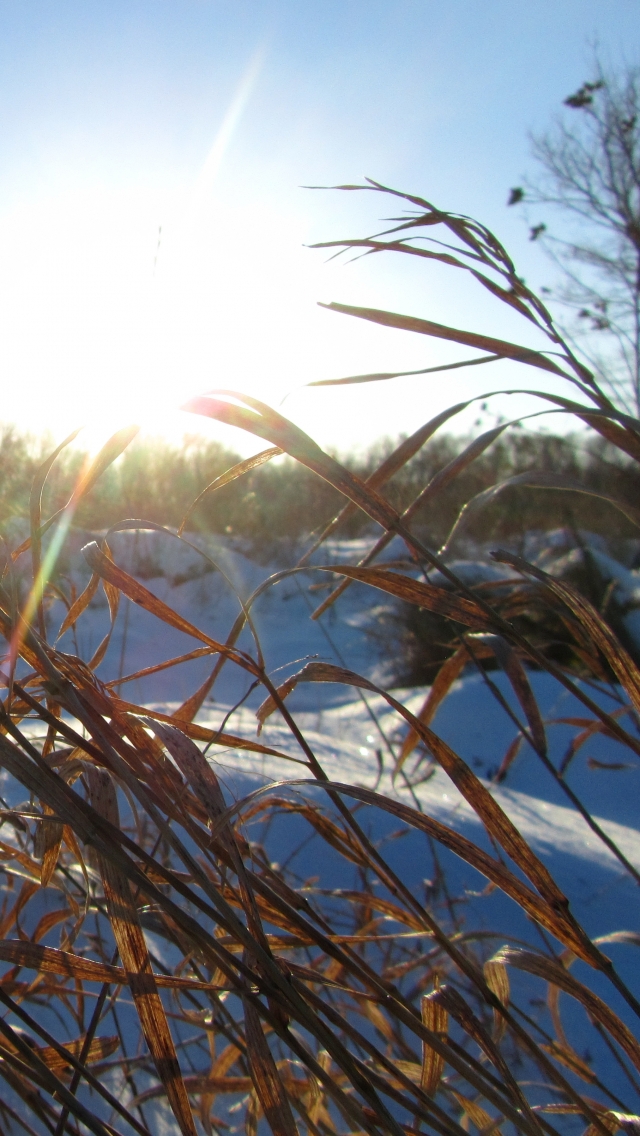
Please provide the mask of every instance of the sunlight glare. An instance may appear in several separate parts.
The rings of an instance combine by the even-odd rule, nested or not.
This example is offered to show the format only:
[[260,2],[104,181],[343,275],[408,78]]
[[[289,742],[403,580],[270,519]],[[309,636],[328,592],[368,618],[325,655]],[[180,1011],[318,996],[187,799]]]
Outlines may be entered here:
[[[76,427],[84,427],[77,444],[94,453],[117,428],[136,422],[147,435],[161,435],[177,443],[187,433],[217,438],[246,455],[262,448],[262,440],[180,410],[187,399],[215,388],[239,390],[276,406],[289,394],[284,412],[323,444],[343,449],[365,447],[383,435],[396,436],[416,413],[429,417],[451,401],[448,383],[399,379],[391,399],[385,385],[308,392],[301,388],[314,380],[379,370],[410,370],[458,356],[454,348],[322,311],[316,301],[327,298],[398,310],[416,307],[410,274],[404,302],[395,267],[386,261],[383,276],[351,266],[308,251],[312,199],[301,193],[298,210],[262,194],[245,206],[221,192],[218,174],[256,87],[267,49],[263,46],[250,58],[198,175],[191,182],[126,184],[98,185],[79,178],[64,190],[30,198],[0,216],[0,309],[4,315],[0,362],[6,381],[3,419],[36,434],[48,431],[56,442]],[[505,366],[498,380],[483,377],[482,384],[458,371],[456,397],[503,383]]]

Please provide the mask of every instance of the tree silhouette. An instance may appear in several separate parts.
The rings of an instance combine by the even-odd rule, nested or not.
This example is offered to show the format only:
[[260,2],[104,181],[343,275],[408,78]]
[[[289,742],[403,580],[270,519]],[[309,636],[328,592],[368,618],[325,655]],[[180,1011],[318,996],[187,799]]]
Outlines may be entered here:
[[[562,270],[563,280],[558,288],[544,290],[573,314],[565,330],[579,344],[599,378],[622,408],[638,416],[640,409],[640,67],[629,67],[619,76],[606,72],[597,61],[594,78],[564,100],[565,111],[550,131],[532,139],[533,154],[538,166],[538,176],[511,190],[508,205],[524,204],[529,216],[530,238],[539,242]],[[539,219],[540,205],[551,210],[553,221]]]

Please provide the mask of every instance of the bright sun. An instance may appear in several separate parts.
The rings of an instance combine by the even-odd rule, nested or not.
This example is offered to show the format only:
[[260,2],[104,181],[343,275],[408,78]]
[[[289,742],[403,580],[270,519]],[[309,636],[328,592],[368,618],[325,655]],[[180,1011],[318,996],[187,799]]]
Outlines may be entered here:
[[[432,314],[447,293],[446,280],[428,287],[385,259],[383,273],[368,260],[365,276],[304,248],[310,225],[301,196],[299,213],[265,197],[258,186],[249,207],[219,192],[218,173],[261,69],[263,48],[250,59],[199,173],[192,183],[120,185],[104,186],[66,171],[56,189],[54,171],[49,182],[0,218],[0,369],[5,378],[2,419],[37,433],[49,431],[57,441],[82,426],[78,444],[95,451],[114,430],[132,423],[177,441],[188,432],[218,437],[245,454],[261,449],[262,441],[179,410],[191,396],[216,388],[239,390],[276,406],[291,392],[285,411],[323,445],[343,450],[366,447],[382,435],[393,436],[459,400],[505,382],[507,367],[481,381],[457,371],[455,382],[421,378],[304,393],[305,383],[352,373],[411,370],[460,357],[459,348],[328,313],[316,307],[319,298],[419,312],[427,301]],[[459,309],[458,281],[450,295]]]
[[[406,302],[405,310],[419,312],[426,295],[396,296],[398,277],[371,284],[367,276],[327,265],[322,256],[305,248],[307,218],[279,212],[268,202],[253,206],[248,217],[241,207],[216,198],[200,180],[185,193],[85,188],[23,205],[0,217],[0,366],[5,379],[2,419],[38,434],[48,430],[58,441],[79,426],[84,427],[77,444],[94,451],[118,428],[137,422],[145,432],[178,441],[187,433],[217,437],[245,455],[263,448],[262,440],[179,410],[188,398],[219,387],[248,393],[276,407],[291,392],[283,410],[322,445],[342,450],[369,445],[382,435],[395,437],[419,416],[424,422],[450,404],[501,386],[520,386],[524,377],[508,362],[492,373],[454,372],[455,379],[438,375],[329,390],[302,391],[303,384],[343,374],[413,369],[460,358],[460,348],[325,312],[317,300],[336,298],[379,308]],[[541,408],[515,399],[506,409],[510,417]],[[427,301],[432,308],[438,297],[433,292]]]
[[145,192],[114,193],[86,191],[19,208],[0,222],[0,308],[3,314],[0,359],[3,373],[8,377],[2,417],[58,434],[83,423],[92,439],[133,419],[152,431],[183,433],[192,420],[177,412],[185,398],[214,386],[248,388],[268,400],[281,398],[299,366],[309,311],[315,307],[307,282],[301,233],[292,241],[292,219],[254,213],[250,227],[240,213],[209,201],[207,210],[184,208],[184,201],[151,199]]

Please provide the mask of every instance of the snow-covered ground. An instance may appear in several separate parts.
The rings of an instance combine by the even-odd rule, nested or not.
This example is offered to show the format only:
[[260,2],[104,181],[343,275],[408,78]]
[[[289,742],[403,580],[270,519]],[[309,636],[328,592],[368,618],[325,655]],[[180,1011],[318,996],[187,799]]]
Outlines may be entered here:
[[[239,596],[244,602],[270,576],[278,573],[283,565],[264,566],[251,561],[223,539],[215,536],[197,540],[206,558],[163,533],[145,532],[139,534],[115,533],[109,542],[116,562],[134,573],[153,593],[202,630],[224,642],[240,610]],[[338,606],[317,623],[310,620],[310,615],[328,592],[309,590],[309,584],[335,584],[335,579],[326,573],[311,571],[282,580],[268,587],[252,607],[252,619],[270,672],[280,681],[279,669],[311,656],[338,662],[344,656],[352,668],[369,675],[376,660],[365,626],[372,605],[384,601],[382,594],[355,583]],[[188,652],[202,645],[123,599],[109,647],[96,673],[104,682]],[[122,686],[123,697],[138,702],[165,700],[181,702],[197,688],[213,665],[206,657]],[[67,631],[57,645],[88,660],[110,627],[109,608],[101,588],[72,631]],[[372,541],[329,541],[317,563],[356,562],[369,548]],[[224,669],[213,693],[218,701],[233,703],[246,691],[246,676],[230,665]],[[79,591],[90,577],[78,548],[70,572]],[[49,610],[48,623],[52,640],[67,611],[59,601]],[[246,628],[237,645],[255,654],[255,642]]]
[[[632,930],[638,927],[637,889],[613,854],[592,831],[530,748],[524,744],[503,783],[497,786],[487,777],[500,763],[517,730],[479,675],[470,674],[457,682],[436,715],[431,727],[474,767],[531,846],[550,868],[588,924],[592,907],[594,935],[618,928],[621,891],[629,891],[634,913]],[[366,698],[294,712],[295,719],[330,780],[369,787],[412,804],[417,800],[424,811],[487,847],[479,819],[442,770],[434,766],[427,781],[411,776],[411,788],[399,777],[393,779],[393,757],[384,740],[397,742],[407,727],[381,697],[366,693]],[[566,781],[631,863],[640,871],[640,761],[603,736],[597,735],[574,757]],[[244,795],[253,785],[308,776],[303,767],[281,759],[243,752],[212,749],[209,754],[232,796]],[[549,675],[532,673],[529,678],[546,719],[584,715],[584,708]],[[298,759],[304,757],[287,728],[274,714],[264,728],[259,740]],[[575,729],[561,724],[549,726],[550,757],[557,766]],[[257,724],[254,711],[244,708],[231,716],[224,728],[246,737],[255,736]],[[201,712],[197,721],[214,728],[221,724],[229,707],[218,707]],[[415,713],[424,700],[425,692],[394,692]],[[492,673],[492,679],[517,711],[517,706],[503,675]],[[314,685],[313,692],[318,701],[333,688]],[[598,763],[623,764],[623,769],[602,769]],[[167,713],[176,707],[160,706]]]
[[[640,896],[635,881],[591,829],[530,748],[523,744],[504,781],[496,785],[494,777],[517,730],[480,673],[467,673],[454,684],[431,726],[476,771],[568,896],[574,913],[592,937],[620,930],[640,931]],[[393,776],[394,756],[407,726],[381,697],[345,686],[313,684],[298,686],[288,701],[297,722],[330,780],[372,788],[416,806],[495,854],[477,817],[443,771],[423,760],[421,780],[414,755],[405,766],[411,785]],[[278,683],[313,657],[337,663],[375,679],[381,663],[365,630],[373,605],[387,603],[384,594],[354,584],[322,621],[312,622],[308,616],[327,593],[308,586],[333,578],[317,572],[286,578],[265,591],[252,612],[268,668]],[[147,556],[142,579],[147,587],[192,622],[218,639],[225,638],[240,608],[234,590],[245,600],[272,570],[252,562],[217,537],[206,541],[207,552],[223,571],[202,570],[202,558],[158,533],[116,535],[110,543],[117,563],[130,568]],[[603,734],[595,733],[570,762],[566,782],[635,868],[640,869],[640,759]],[[491,934],[490,951],[513,939],[540,945],[537,932],[518,908],[497,889],[486,891],[486,880],[450,852],[438,852],[461,924]],[[96,674],[106,682],[193,649],[199,644],[128,602],[122,604],[109,648]],[[364,805],[357,816],[394,869],[417,894],[423,895],[437,874],[432,850],[423,833],[406,829],[382,811]],[[272,860],[288,864],[300,880],[337,886],[345,865],[291,813],[272,822],[266,842]],[[207,752],[233,801],[268,783],[311,778],[303,764],[212,746]],[[236,711],[232,709],[249,687],[247,675],[228,663],[196,721],[246,737],[256,737],[256,709],[264,694],[256,690]],[[579,727],[558,720],[589,717],[582,705],[549,675],[533,672],[528,676],[547,726],[550,758],[557,768]],[[120,687],[122,697],[171,714],[212,669],[210,657]],[[70,631],[60,642],[61,649],[89,658],[110,625],[106,600],[100,591],[78,624],[76,641]],[[602,571],[629,605],[629,631],[634,632],[640,581],[636,573],[594,544]],[[266,721],[260,741],[299,760],[304,756],[277,712]],[[331,542],[316,563],[357,562],[368,542]],[[635,987],[637,968],[634,946],[615,944],[607,948],[625,979]],[[551,553],[547,544],[527,551],[548,569],[572,554],[559,540]],[[468,559],[455,565],[468,580],[500,574],[495,564]],[[521,713],[504,673],[491,672],[491,679],[517,714]],[[393,692],[415,713],[425,698],[424,689]],[[619,690],[589,692],[609,710],[620,707]],[[317,785],[281,787],[277,792],[325,798]],[[567,1021],[579,1038],[581,1011],[574,1007],[567,1010]],[[616,1084],[618,1075],[605,1051],[595,1056]],[[51,627],[59,626],[65,612],[59,603],[48,613]],[[610,997],[600,976],[589,974],[591,988]],[[240,644],[251,651],[253,642],[245,630]],[[614,998],[612,1005],[629,1021],[627,1009]],[[391,546],[391,559],[403,550]]]
[[[593,833],[551,776],[525,744],[500,787],[491,782],[517,730],[479,674],[468,674],[457,682],[438,711],[433,727],[490,785],[504,808],[541,857],[547,861],[594,934],[619,928],[622,892],[629,894],[629,916],[636,927],[636,888],[607,847]],[[355,583],[319,622],[308,617],[328,592],[308,587],[334,583],[336,578],[316,570],[279,580],[265,590],[251,611],[271,677],[278,683],[312,657],[335,662],[374,679],[380,672],[380,659],[366,632],[373,606],[389,603],[385,594]],[[279,567],[255,564],[221,536],[194,539],[206,557],[163,532],[116,533],[109,539],[114,558],[187,619],[218,639],[225,638],[239,610],[238,595],[244,600]],[[288,700],[300,725],[330,778],[370,786],[411,799],[401,779],[392,781],[393,745],[402,734],[402,722],[381,698],[340,685],[301,684]],[[571,787],[635,866],[640,869],[640,761],[612,740],[596,733],[571,762],[566,779]],[[109,648],[96,674],[106,682],[193,649],[198,643],[126,600],[121,607]],[[211,658],[201,659],[119,687],[125,699],[174,711],[211,670]],[[434,769],[429,779],[412,789],[425,811],[482,841],[483,833],[475,815],[442,772]],[[292,763],[215,750],[211,757],[223,767],[230,792],[237,796],[251,783],[297,776],[305,769]],[[640,586],[638,574],[613,557],[601,539],[583,534],[605,578],[612,580],[619,599],[629,604],[628,627],[634,632]],[[88,659],[109,627],[109,611],[101,589],[78,623],[76,638],[68,631],[59,645]],[[198,718],[202,723],[218,725],[251,685],[243,671],[228,663]],[[548,570],[562,572],[576,552],[567,533],[529,534],[519,551]],[[584,708],[549,675],[532,673],[530,680],[546,720],[585,716]],[[358,562],[372,542],[368,540],[329,541],[314,558],[316,563]],[[465,579],[498,578],[504,571],[484,554],[451,562]],[[239,735],[256,735],[255,710],[264,693],[254,691],[226,727]],[[262,740],[295,756],[302,756],[276,714],[266,724]],[[558,723],[549,726],[550,758],[558,765],[577,727]],[[519,714],[505,675],[493,671],[493,679]],[[402,696],[413,711],[419,708],[425,692],[407,691]],[[48,613],[51,627],[59,626],[65,611],[59,603]],[[403,546],[394,541],[385,554],[391,560],[403,554]],[[615,691],[598,695],[609,709],[617,707]],[[246,628],[239,645],[256,650]],[[82,564],[79,539],[72,569]],[[622,559],[631,560],[636,551],[630,548]]]

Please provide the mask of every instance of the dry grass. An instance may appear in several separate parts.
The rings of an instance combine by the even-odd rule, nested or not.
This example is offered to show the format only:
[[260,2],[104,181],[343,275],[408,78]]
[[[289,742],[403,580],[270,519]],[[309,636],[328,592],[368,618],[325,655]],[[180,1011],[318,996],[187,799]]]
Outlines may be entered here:
[[[413,530],[418,505],[437,498],[493,440],[482,436],[439,471],[400,514],[384,495],[385,483],[444,421],[426,424],[367,480],[360,479],[274,410],[251,398],[224,393],[191,401],[188,409],[252,431],[278,449],[327,482],[381,529],[377,548],[360,566],[325,566],[340,579],[324,609],[355,579],[449,620],[456,639],[419,717],[366,679],[328,664],[310,663],[278,690],[265,668],[258,640],[251,654],[236,646],[252,605],[244,605],[224,644],[191,625],[112,561],[108,537],[83,549],[93,575],[84,594],[67,600],[66,628],[82,620],[96,587],[103,586],[115,621],[122,596],[190,635],[211,656],[212,674],[171,719],[122,700],[94,674],[106,647],[84,662],[47,640],[44,612],[52,564],[81,500],[133,438],[123,430],[82,473],[65,510],[42,520],[42,491],[58,452],[38,469],[31,492],[31,537],[6,553],[0,605],[0,626],[6,642],[0,748],[5,793],[0,958],[7,965],[0,983],[0,1074],[4,1080],[0,1111],[2,1130],[119,1132],[272,1130],[277,1136],[434,1131],[444,1136],[515,1131],[538,1136],[584,1127],[593,1136],[636,1124],[635,1110],[607,1082],[607,1071],[587,1065],[565,1035],[558,992],[584,1008],[583,1035],[605,1036],[615,1062],[627,1069],[632,1102],[640,1071],[640,1047],[631,1028],[640,1006],[603,950],[610,938],[591,940],[574,917],[565,894],[469,766],[430,729],[434,711],[467,661],[492,654],[507,673],[522,710],[521,735],[564,786],[548,757],[545,727],[523,663],[545,668],[584,704],[576,732],[603,731],[638,756],[640,746],[633,723],[640,708],[640,672],[597,611],[572,588],[504,553],[505,575],[531,582],[563,621],[577,648],[615,676],[630,712],[611,715],[558,664],[544,657],[490,593],[465,586]],[[413,208],[385,235],[340,246],[421,256],[467,272],[549,338],[549,351],[539,351],[397,314],[331,305],[353,316],[454,341],[483,353],[476,360],[507,357],[564,380],[567,394],[539,396],[572,414],[634,461],[640,460],[640,425],[617,411],[559,335],[545,307],[524,285],[496,238],[476,222],[436,210],[420,198],[395,194]],[[492,843],[492,854],[417,809],[368,789],[330,782],[287,706],[287,697],[299,682],[333,682],[383,694],[407,729],[396,759],[399,774],[417,745],[443,768],[479,817]],[[456,926],[454,895],[439,904],[424,902],[393,868],[365,826],[369,809],[385,814],[471,866],[527,915],[531,942],[520,945]],[[260,720],[276,712],[289,729],[297,779],[227,806],[215,770],[216,746],[265,752],[257,738],[210,732],[194,720],[224,665],[238,668],[265,691]],[[264,820],[311,834],[327,848],[314,888],[273,863],[255,836]],[[399,533],[417,570],[406,574],[374,566],[375,556]],[[550,1033],[522,1009],[519,992],[532,982],[548,992]],[[17,604],[14,572],[30,556],[33,586],[26,604]],[[518,483],[573,493],[586,487],[548,474]],[[331,855],[343,864],[339,889],[322,878]],[[428,582],[432,566],[449,579],[449,590]],[[414,242],[419,233],[443,237],[447,245]],[[157,958],[159,940],[166,944],[172,967]],[[639,876],[614,845],[614,852],[638,884]],[[352,381],[392,381],[393,376],[359,376]],[[635,525],[640,515],[627,504],[622,510]],[[241,462],[226,480],[248,473]],[[637,947],[637,934],[617,939]]]

